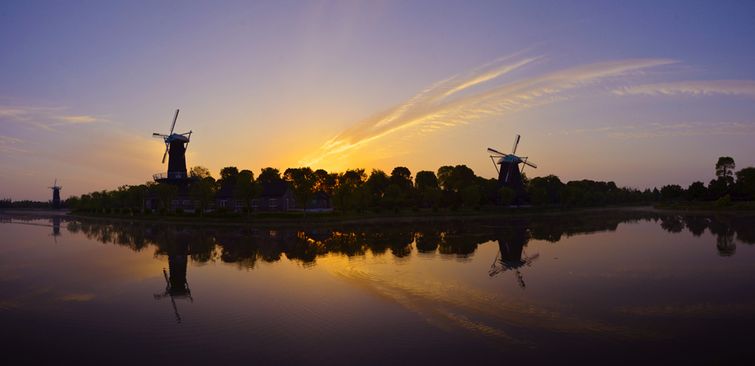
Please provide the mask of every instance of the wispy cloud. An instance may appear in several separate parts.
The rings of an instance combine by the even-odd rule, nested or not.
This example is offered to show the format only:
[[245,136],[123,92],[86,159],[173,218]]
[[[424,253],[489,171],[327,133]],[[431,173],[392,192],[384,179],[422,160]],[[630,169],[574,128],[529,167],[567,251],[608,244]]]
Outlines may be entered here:
[[755,81],[751,80],[708,80],[706,81],[683,81],[647,84],[621,88],[611,91],[615,94],[624,96],[631,95],[663,95],[667,96],[678,95],[699,96],[722,95],[742,96],[755,98]]
[[24,152],[26,151],[18,146],[22,143],[22,140],[14,137],[0,135],[0,152],[5,153],[17,153]]
[[94,116],[88,115],[69,115],[65,116],[60,116],[55,118],[67,124],[84,124],[97,122],[102,120]]
[[755,123],[731,122],[678,122],[674,123],[649,123],[631,124],[616,126],[604,126],[589,128],[582,128],[559,132],[564,135],[597,134],[612,138],[625,139],[651,139],[669,137],[684,137],[701,136],[724,135],[736,136],[747,135],[755,135]]
[[56,127],[64,126],[96,123],[109,121],[105,118],[86,114],[69,114],[65,113],[68,108],[56,107],[40,107],[18,106],[0,106],[0,121],[6,121],[20,123],[31,127],[37,129],[48,131],[57,131]]
[[[637,73],[649,68],[675,63],[668,59],[635,59],[596,63],[564,69],[537,76],[501,83],[501,77],[532,63],[541,57],[530,57],[512,61],[506,59],[439,82],[422,91],[407,101],[380,115],[362,121],[325,142],[315,154],[301,162],[306,165],[315,165],[321,160],[350,154],[356,150],[381,138],[409,128],[415,128],[421,132],[431,132],[469,123],[486,117],[503,115],[509,112],[521,110],[567,98],[566,91],[594,84],[606,79]],[[482,88],[485,83],[488,87]]]

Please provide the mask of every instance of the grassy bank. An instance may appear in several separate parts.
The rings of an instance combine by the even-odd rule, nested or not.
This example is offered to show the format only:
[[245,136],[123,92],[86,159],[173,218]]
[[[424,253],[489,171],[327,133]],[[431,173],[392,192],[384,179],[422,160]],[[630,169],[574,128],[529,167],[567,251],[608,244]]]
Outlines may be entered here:
[[654,206],[656,208],[662,210],[669,210],[691,212],[749,212],[755,212],[755,202],[751,201],[739,202],[731,202],[709,201],[697,202],[686,201],[682,202],[676,202],[660,203]]
[[421,210],[348,212],[308,213],[299,212],[238,214],[234,213],[214,214],[210,213],[200,216],[193,214],[147,214],[95,213],[73,212],[69,216],[96,219],[105,219],[132,220],[161,223],[171,223],[249,225],[272,225],[331,224],[379,223],[395,223],[448,221],[464,219],[481,219],[501,217],[524,217],[538,215],[556,215],[632,209],[633,210],[643,209],[652,210],[651,206],[619,206],[584,208],[567,208],[555,207],[514,207],[508,208],[498,207],[475,209],[443,210]]

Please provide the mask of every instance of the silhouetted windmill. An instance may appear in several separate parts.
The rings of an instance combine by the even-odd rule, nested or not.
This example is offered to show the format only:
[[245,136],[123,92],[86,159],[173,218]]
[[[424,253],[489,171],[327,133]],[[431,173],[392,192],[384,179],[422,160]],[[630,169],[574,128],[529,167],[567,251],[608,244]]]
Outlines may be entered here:
[[[518,203],[524,194],[524,188],[522,178],[522,174],[525,165],[537,168],[535,164],[529,161],[527,157],[521,157],[516,155],[517,147],[521,136],[517,134],[516,136],[511,154],[506,154],[491,148],[486,149],[491,153],[490,157],[498,173],[499,186],[512,188],[516,194],[516,200]],[[523,164],[520,170],[519,164]]]
[[57,177],[54,182],[53,186],[47,188],[53,189],[52,190],[53,194],[52,201],[52,206],[55,210],[61,207],[60,191],[63,187],[57,185]]
[[185,154],[192,132],[180,133],[173,133],[175,127],[179,112],[177,108],[168,134],[153,133],[153,137],[162,137],[166,145],[166,149],[162,159],[163,165],[167,156],[169,156],[167,175],[159,174],[153,176],[156,181],[161,181],[178,182],[187,179],[187,172]]

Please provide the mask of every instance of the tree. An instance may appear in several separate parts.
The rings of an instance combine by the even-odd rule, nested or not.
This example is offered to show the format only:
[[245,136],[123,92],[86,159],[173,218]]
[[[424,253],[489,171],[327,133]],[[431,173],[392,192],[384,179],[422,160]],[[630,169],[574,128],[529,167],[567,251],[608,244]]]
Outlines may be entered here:
[[373,207],[377,207],[381,205],[386,190],[391,183],[390,179],[386,173],[381,170],[373,169],[370,175],[365,182],[365,188],[369,201],[369,205]]
[[688,200],[697,201],[703,200],[708,196],[708,191],[703,182],[697,181],[689,185],[686,194]]
[[197,201],[199,204],[199,209],[200,215],[203,215],[205,211],[214,197],[216,192],[216,186],[214,178],[210,177],[197,179],[191,183],[190,190],[190,194],[193,200]]
[[283,177],[291,186],[297,198],[305,210],[310,199],[311,198],[316,181],[316,177],[313,171],[308,167],[304,167],[302,168],[290,168],[285,170]]
[[549,175],[545,177],[536,177],[531,179],[528,184],[528,190],[532,199],[532,203],[537,205],[544,204],[558,204],[561,200],[561,196],[565,186],[556,175]]
[[461,192],[465,188],[476,184],[476,177],[472,169],[469,168],[465,165],[457,165],[453,167],[450,175],[447,179],[447,186],[452,190],[456,192]]
[[415,182],[415,187],[418,191],[422,192],[429,189],[435,189],[439,188],[439,182],[434,172],[430,171],[420,171],[416,173]]
[[409,169],[405,167],[395,167],[391,173],[390,179],[391,183],[396,185],[400,188],[405,192],[407,192],[413,187],[411,173]]
[[479,205],[481,197],[480,188],[476,185],[469,185],[471,186],[464,187],[461,192],[462,200],[464,206],[469,207],[475,207]]
[[337,182],[338,174],[336,173],[329,174],[328,172],[322,169],[314,170],[315,180],[315,186],[314,188],[315,192],[322,191],[328,194],[332,194],[336,186]]
[[453,170],[453,166],[441,166],[437,172],[437,176],[439,183],[440,187],[444,190],[451,190],[451,187],[449,186],[451,174]]
[[748,167],[743,169],[742,169],[736,173],[737,180],[736,183],[737,192],[742,196],[742,198],[750,200],[755,199],[755,167]]
[[231,187],[228,189],[232,189],[235,185],[239,172],[238,168],[234,166],[228,166],[230,167],[225,167],[220,170],[220,177],[217,182],[221,187]]
[[420,207],[437,207],[441,196],[438,179],[433,171],[420,171],[416,174],[414,186],[419,196]]
[[[711,200],[716,200],[728,194],[730,190],[730,185],[726,177],[719,177],[710,181],[707,189],[708,193],[708,198]],[[728,178],[731,179],[731,177]]]
[[238,173],[238,175],[236,179],[236,183],[234,189],[234,197],[239,200],[243,201],[246,209],[251,211],[251,201],[255,196],[257,192],[256,186],[254,180],[254,175],[252,171],[248,170],[243,170]]
[[661,196],[663,200],[668,201],[677,200],[683,197],[684,193],[684,189],[678,185],[665,185],[660,189]]
[[280,182],[282,181],[279,170],[271,167],[267,167],[262,169],[260,174],[257,179],[260,184],[270,184]]
[[715,167],[716,171],[716,176],[720,178],[727,178],[732,177],[735,167],[735,163],[733,158],[726,156],[728,157],[719,157]]
[[398,210],[403,199],[403,195],[402,188],[396,184],[391,183],[386,189],[384,195],[383,204],[389,209]]
[[195,166],[190,169],[190,174],[189,172],[190,177],[200,178],[204,178],[211,177],[211,175],[210,171],[206,167],[200,166]]
[[366,175],[363,169],[351,169],[339,175],[337,182],[337,187],[334,191],[334,203],[339,210],[346,211],[353,208],[360,210],[364,207],[365,195],[362,188]]
[[172,202],[178,194],[178,188],[173,185],[165,183],[157,183],[154,187],[156,194],[158,197],[162,206],[166,210],[170,210]]

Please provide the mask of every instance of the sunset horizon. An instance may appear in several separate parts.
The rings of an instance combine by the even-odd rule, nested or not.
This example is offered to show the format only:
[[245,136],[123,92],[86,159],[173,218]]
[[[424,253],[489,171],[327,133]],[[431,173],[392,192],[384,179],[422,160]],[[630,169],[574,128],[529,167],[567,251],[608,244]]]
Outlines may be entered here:
[[[564,180],[594,179],[640,189],[713,180],[713,165],[719,156],[733,156],[738,166],[755,166],[755,147],[749,142],[755,134],[755,72],[751,67],[755,54],[749,37],[735,37],[753,32],[750,13],[733,4],[641,4],[621,9],[598,3],[561,4],[488,3],[466,6],[459,3],[412,2],[348,3],[331,2],[228,4],[220,9],[201,3],[48,4],[43,6],[13,2],[2,5],[1,43],[13,50],[0,58],[0,148],[2,198],[47,200],[49,186],[57,177],[66,197],[150,181],[152,174],[166,170],[160,162],[163,145],[150,134],[167,130],[174,109],[182,109],[177,129],[195,132],[187,151],[187,165],[207,167],[215,176],[226,165],[245,169],[310,167],[336,173],[355,168],[388,170],[402,165],[414,172],[463,163],[485,178],[497,176],[485,152],[487,146],[506,151],[517,133],[522,135],[522,153],[539,163],[527,176],[557,175]],[[542,28],[527,27],[517,14],[541,18]]]

